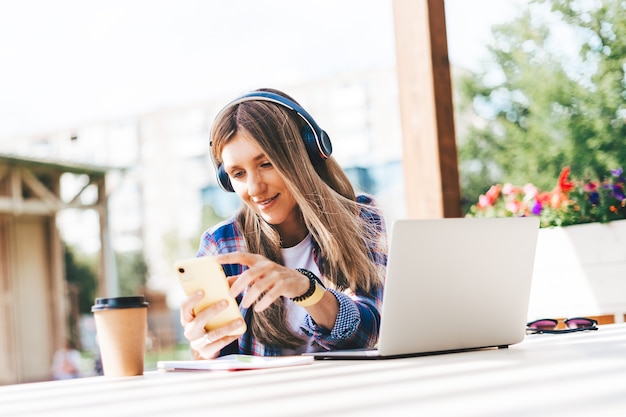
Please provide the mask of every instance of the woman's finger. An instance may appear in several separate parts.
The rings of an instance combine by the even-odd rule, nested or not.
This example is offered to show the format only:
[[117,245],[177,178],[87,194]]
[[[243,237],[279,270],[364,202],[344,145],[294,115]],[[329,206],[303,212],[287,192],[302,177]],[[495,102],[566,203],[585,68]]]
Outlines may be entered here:
[[208,322],[218,314],[226,309],[228,305],[227,300],[221,300],[210,305],[201,311],[197,312],[194,319],[184,324],[184,336],[190,341],[195,340],[201,337],[205,334],[205,327]]
[[262,294],[269,290],[274,284],[273,280],[269,277],[264,277],[255,279],[246,292],[240,303],[243,308],[248,308],[256,301],[260,298]]
[[219,328],[210,330],[199,337],[190,341],[191,348],[200,354],[203,358],[212,358],[218,355],[219,351],[239,337],[237,336],[228,336],[244,325],[243,320],[239,319],[231,322]]
[[202,299],[203,295],[203,291],[201,290],[186,298],[183,302],[180,309],[180,320],[183,327],[194,319],[195,315],[193,309],[194,306]]
[[[249,268],[244,271],[232,284],[229,293],[233,297],[235,297],[243,292],[248,287],[252,287],[265,280],[267,276],[272,275],[278,271],[287,269],[285,267],[269,260],[261,255],[254,255],[255,261],[249,265]],[[272,285],[266,281],[263,291]]]
[[275,286],[268,289],[261,297],[257,299],[254,309],[256,312],[260,312],[264,310],[268,307],[278,298],[282,295],[279,286]]
[[235,298],[245,290],[251,283],[254,277],[254,272],[248,269],[234,279],[230,285],[229,292],[229,296]]
[[237,339],[237,336],[228,336],[207,344],[203,337],[200,342],[196,344],[195,348],[193,344],[190,344],[192,349],[197,353],[199,359],[212,359],[216,358],[219,354],[221,350]]
[[239,277],[239,275],[234,275],[232,276],[228,276],[227,279],[228,283],[230,288]]
[[222,264],[239,264],[244,265],[250,267],[252,266],[261,259],[265,259],[262,255],[255,254],[244,252],[231,252],[227,253],[219,254],[215,256],[216,261]]

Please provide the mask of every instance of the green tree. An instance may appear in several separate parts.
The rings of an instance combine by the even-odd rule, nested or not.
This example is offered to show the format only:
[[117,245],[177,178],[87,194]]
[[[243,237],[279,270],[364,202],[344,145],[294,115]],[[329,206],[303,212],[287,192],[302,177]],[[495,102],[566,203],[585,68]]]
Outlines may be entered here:
[[74,248],[68,245],[64,245],[64,252],[66,276],[66,280],[70,286],[77,288],[78,296],[78,310],[79,314],[90,314],[97,290],[97,275],[96,271],[97,259],[93,256],[89,256],[79,252]]
[[131,252],[116,252],[116,262],[118,275],[120,295],[124,296],[135,295],[142,293],[147,280],[148,267],[144,257],[143,252],[137,251]]
[[626,124],[626,85],[624,75],[626,60],[626,2],[615,0],[599,2],[559,0],[533,0],[514,21],[492,28],[493,42],[489,47],[490,60],[477,73],[457,79],[461,109],[471,106],[486,122],[481,125],[474,125],[459,136],[459,153],[462,191],[466,201],[471,204],[495,182],[508,182],[521,185],[531,182],[542,189],[552,189],[563,166],[571,166],[573,176],[604,176],[612,169],[626,163]]

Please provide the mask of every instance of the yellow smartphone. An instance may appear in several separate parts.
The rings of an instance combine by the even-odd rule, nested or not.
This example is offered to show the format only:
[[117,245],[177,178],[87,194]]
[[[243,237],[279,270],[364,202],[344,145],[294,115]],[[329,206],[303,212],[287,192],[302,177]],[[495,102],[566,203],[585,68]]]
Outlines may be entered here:
[[[175,268],[179,282],[185,292],[188,296],[193,294],[202,289],[204,293],[203,299],[194,307],[194,313],[201,311],[210,305],[224,299],[228,301],[228,308],[216,316],[205,325],[205,329],[209,331],[222,326],[230,322],[239,318],[244,320],[235,299],[228,294],[229,289],[229,285],[222,267],[213,257],[205,256],[195,258],[180,260],[175,263]],[[244,325],[228,335],[237,336],[243,334],[246,330],[245,322]]]

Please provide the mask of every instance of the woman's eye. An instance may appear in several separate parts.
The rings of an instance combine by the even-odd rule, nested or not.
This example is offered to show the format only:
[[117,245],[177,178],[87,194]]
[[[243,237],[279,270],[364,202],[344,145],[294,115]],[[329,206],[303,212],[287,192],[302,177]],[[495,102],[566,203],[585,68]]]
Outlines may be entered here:
[[241,178],[239,177],[243,176],[243,171],[234,171],[229,175],[233,178]]
[[267,168],[272,167],[272,163],[268,161],[264,162],[261,165],[262,168]]

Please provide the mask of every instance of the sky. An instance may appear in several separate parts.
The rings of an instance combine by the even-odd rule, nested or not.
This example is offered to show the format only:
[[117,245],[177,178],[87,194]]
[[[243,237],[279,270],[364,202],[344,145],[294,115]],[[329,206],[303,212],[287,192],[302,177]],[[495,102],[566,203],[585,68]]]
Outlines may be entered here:
[[[0,141],[77,127],[83,124],[134,116],[162,109],[205,102],[217,96],[234,95],[259,86],[287,86],[354,71],[395,65],[392,0],[0,0]],[[449,52],[452,64],[474,68],[485,54],[485,45],[489,39],[489,26],[512,17],[514,0],[446,0]]]

